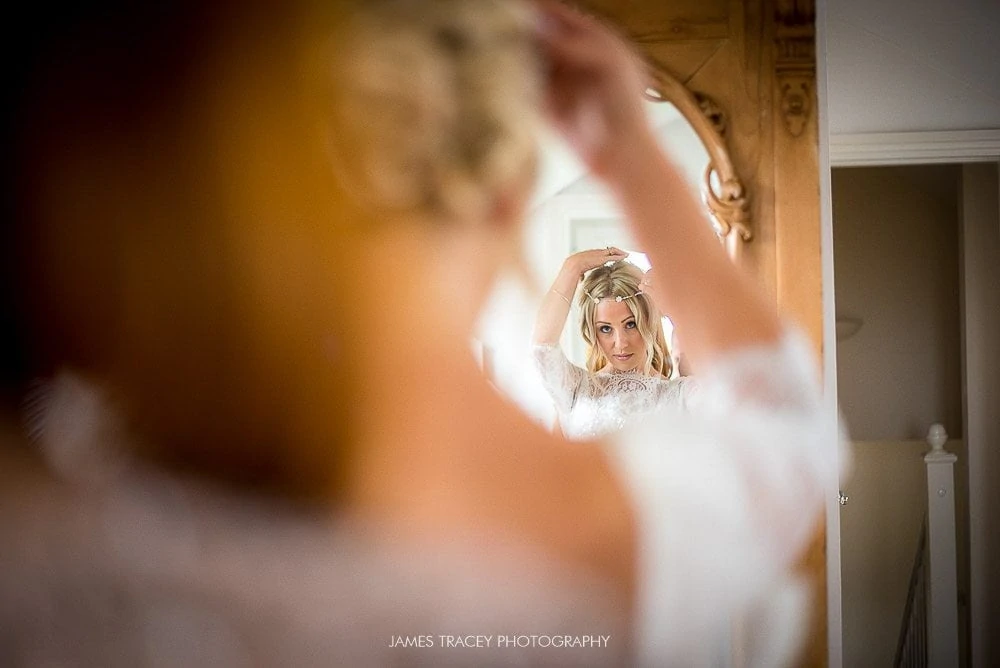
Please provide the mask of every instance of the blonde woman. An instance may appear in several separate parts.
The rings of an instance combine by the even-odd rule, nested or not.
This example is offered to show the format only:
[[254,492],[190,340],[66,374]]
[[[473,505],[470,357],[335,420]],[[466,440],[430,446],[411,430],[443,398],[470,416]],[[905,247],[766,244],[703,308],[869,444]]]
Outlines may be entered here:
[[[808,348],[784,328],[770,304],[727,259],[668,157],[656,147],[640,100],[646,81],[633,53],[612,30],[555,2],[539,7],[510,0],[415,0],[179,2],[166,12],[158,4],[89,1],[57,16],[40,5],[18,36],[35,41],[12,57],[5,192],[15,198],[1,227],[3,403],[0,442],[0,665],[565,665],[710,665],[726,635],[727,619],[780,589],[819,517],[825,486],[837,482],[823,435],[829,434]],[[677,322],[717,414],[637,424],[611,448],[555,438],[499,396],[481,374],[468,346],[483,302],[517,239],[529,196],[543,110],[618,199],[662,279],[656,297]],[[51,390],[30,412],[32,451],[9,416],[37,377],[50,378]],[[755,640],[770,665],[788,657],[789,616],[766,616],[771,631]]]
[[[625,254],[619,249],[610,247],[576,253],[568,257],[540,309],[533,337],[536,364],[556,407],[558,424],[563,434],[572,439],[594,438],[623,427],[629,422],[655,410],[668,407],[683,410],[693,393],[693,382],[687,378],[672,379],[672,359],[664,337],[661,316],[654,301],[652,283],[637,266],[623,259]],[[586,345],[586,369],[572,364],[559,346],[559,338],[571,306],[570,295],[576,295],[580,311],[580,332]]]

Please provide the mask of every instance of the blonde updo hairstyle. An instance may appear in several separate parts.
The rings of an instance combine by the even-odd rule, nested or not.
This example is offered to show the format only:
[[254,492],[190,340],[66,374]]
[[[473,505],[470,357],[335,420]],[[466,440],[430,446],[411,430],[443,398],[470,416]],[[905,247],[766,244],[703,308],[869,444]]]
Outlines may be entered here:
[[583,282],[579,300],[581,315],[580,330],[587,347],[587,369],[593,374],[606,366],[609,362],[597,342],[596,310],[599,300],[621,298],[635,318],[636,326],[644,342],[644,360],[641,370],[647,375],[660,375],[668,379],[672,373],[672,364],[661,321],[646,294],[636,294],[642,291],[642,272],[635,265],[623,260],[596,268],[587,274]]
[[393,214],[421,214],[435,221],[481,221],[489,216],[496,194],[519,184],[525,195],[533,181],[540,110],[540,76],[533,32],[533,13],[524,2],[505,0],[367,0],[348,16],[335,53],[332,151],[336,174],[346,193],[377,221],[391,220]]

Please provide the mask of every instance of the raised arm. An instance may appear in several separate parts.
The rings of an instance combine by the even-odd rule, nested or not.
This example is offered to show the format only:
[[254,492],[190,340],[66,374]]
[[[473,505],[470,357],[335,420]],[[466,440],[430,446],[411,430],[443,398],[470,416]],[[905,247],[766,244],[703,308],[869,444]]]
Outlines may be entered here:
[[554,344],[558,342],[571,306],[571,301],[582,276],[585,272],[600,266],[606,262],[620,260],[627,256],[626,251],[613,247],[578,252],[566,258],[551,287],[543,297],[536,321],[532,341],[536,344]]
[[653,279],[658,306],[685,332],[686,352],[695,367],[705,364],[731,349],[776,341],[781,329],[775,310],[725,254],[707,220],[705,213],[666,154],[660,149],[643,108],[642,93],[647,84],[639,58],[606,25],[555,2],[542,4],[542,41],[549,58],[549,106],[553,121],[595,175],[603,180],[623,208],[635,234],[656,269]]

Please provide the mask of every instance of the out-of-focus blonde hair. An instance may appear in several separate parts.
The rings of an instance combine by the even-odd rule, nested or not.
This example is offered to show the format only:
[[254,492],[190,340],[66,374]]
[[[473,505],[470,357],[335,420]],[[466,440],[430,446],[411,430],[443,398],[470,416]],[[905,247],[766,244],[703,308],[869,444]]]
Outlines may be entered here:
[[597,342],[596,311],[599,300],[621,297],[635,318],[636,326],[644,342],[644,362],[641,368],[646,375],[661,375],[668,379],[672,373],[672,364],[661,321],[646,294],[639,294],[642,290],[642,273],[635,265],[623,260],[594,269],[584,279],[579,300],[581,312],[580,330],[587,347],[587,368],[592,374],[605,367],[609,362]]
[[497,192],[533,176],[540,114],[541,80],[533,33],[533,15],[527,4],[516,0],[367,0],[356,3],[358,10],[348,15],[335,50],[332,148],[337,175],[348,194],[380,218],[393,213],[421,213],[437,220],[479,220],[488,213]]
[[[7,136],[17,137],[5,186],[13,196],[10,219],[0,230],[0,385],[16,402],[31,379],[68,366],[111,386],[135,434],[133,445],[152,460],[237,486],[305,498],[327,498],[338,488],[350,448],[350,388],[356,371],[343,360],[316,374],[318,350],[339,331],[343,247],[364,241],[362,225],[411,215],[442,224],[483,219],[506,188],[526,182],[534,162],[541,84],[530,6],[518,0],[252,0],[212,3],[183,0],[165,11],[154,3],[121,3],[43,19],[16,67],[13,106],[5,118]],[[314,410],[308,397],[326,396],[322,410]]]

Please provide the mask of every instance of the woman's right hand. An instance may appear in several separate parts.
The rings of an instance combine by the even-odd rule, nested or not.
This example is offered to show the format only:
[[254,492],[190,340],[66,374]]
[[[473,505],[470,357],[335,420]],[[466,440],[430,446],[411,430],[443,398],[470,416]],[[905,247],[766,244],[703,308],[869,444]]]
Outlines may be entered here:
[[557,344],[570,310],[573,297],[583,274],[608,262],[621,260],[627,256],[627,252],[611,246],[605,248],[582,251],[571,255],[566,258],[558,275],[543,300],[536,321],[532,339],[534,343],[545,344]]

